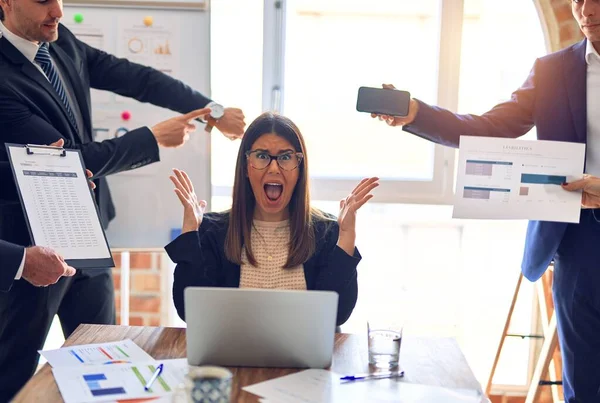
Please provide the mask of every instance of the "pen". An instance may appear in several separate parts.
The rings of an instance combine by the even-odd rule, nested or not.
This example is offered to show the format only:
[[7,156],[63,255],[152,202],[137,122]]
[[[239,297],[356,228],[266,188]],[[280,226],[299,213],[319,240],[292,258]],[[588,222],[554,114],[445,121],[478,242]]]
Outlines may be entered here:
[[150,388],[152,384],[158,377],[161,373],[163,369],[163,365],[162,363],[158,365],[152,376],[149,380],[144,387],[145,391],[149,391]]
[[344,376],[339,379],[342,381],[354,381],[358,380],[381,379],[403,377],[404,375],[404,371],[399,371],[397,372],[376,373],[368,374],[352,375]]

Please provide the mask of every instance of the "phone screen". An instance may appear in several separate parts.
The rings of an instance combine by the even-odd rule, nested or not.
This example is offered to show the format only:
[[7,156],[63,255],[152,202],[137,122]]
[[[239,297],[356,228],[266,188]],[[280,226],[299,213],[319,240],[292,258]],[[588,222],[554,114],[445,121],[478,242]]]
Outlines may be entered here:
[[356,109],[359,111],[394,116],[408,116],[410,101],[410,93],[406,91],[365,87],[360,87],[359,89]]

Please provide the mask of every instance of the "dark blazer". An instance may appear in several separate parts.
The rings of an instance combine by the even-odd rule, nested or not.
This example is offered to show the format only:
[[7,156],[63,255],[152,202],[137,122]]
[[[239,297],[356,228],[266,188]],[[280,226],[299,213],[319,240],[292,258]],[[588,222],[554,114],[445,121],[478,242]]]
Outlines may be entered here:
[[[525,134],[535,125],[538,139],[582,143],[586,143],[587,129],[586,88],[586,63],[585,58],[586,40],[569,47],[538,59],[525,83],[514,93],[509,101],[502,103],[480,116],[455,114],[441,108],[428,105],[419,101],[419,111],[415,120],[411,125],[405,126],[404,130],[441,144],[458,147],[460,135],[516,138]],[[566,223],[530,221],[528,226],[522,268],[523,273],[529,280],[534,281],[540,278],[554,257],[567,227]]]
[[[6,291],[10,290],[22,259],[23,258],[24,248],[21,246],[6,242],[0,238],[0,291]],[[12,171],[8,162],[4,162],[0,161],[0,207],[5,193],[12,194],[15,192],[15,188]]]
[[[104,227],[115,215],[115,211],[104,176],[143,166],[159,160],[158,146],[150,130],[145,127],[134,130],[119,138],[93,143],[90,96],[90,88],[111,91],[115,93],[183,113],[205,106],[210,100],[179,81],[150,68],[129,62],[93,48],[80,41],[64,26],[59,25],[59,40],[50,45],[50,54],[63,73],[66,86],[71,89],[81,113],[84,125],[76,130],[69,120],[65,108],[47,79],[5,38],[0,38],[0,161],[6,161],[5,143],[10,142],[25,144],[49,144],[64,137],[66,148],[81,150],[86,167],[94,173],[96,188],[96,197]],[[0,238],[28,246],[30,241],[18,199],[14,193],[0,203]],[[158,123],[149,115],[148,124]]]
[[0,240],[0,291],[8,291],[11,287],[22,260],[24,251],[24,247]]
[[[206,213],[198,231],[183,234],[165,247],[172,261],[177,264],[174,274],[173,293],[174,304],[180,317],[185,321],[184,298],[184,289],[189,286],[224,287],[240,287],[240,266],[229,261],[225,256],[224,248],[229,219],[229,213]],[[337,325],[343,324],[350,316],[356,303],[358,290],[356,269],[361,257],[356,248],[352,257],[336,245],[340,231],[336,220],[318,220],[314,225],[316,245],[316,253],[303,264],[307,290],[328,290],[337,292],[339,296],[337,319]]]

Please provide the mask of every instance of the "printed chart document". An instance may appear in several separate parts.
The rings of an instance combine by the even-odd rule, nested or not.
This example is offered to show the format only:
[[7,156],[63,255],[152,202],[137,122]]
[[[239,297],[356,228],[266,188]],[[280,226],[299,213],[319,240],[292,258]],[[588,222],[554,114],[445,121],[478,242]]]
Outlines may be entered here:
[[86,176],[80,151],[44,146],[29,146],[13,144],[5,144],[31,237],[35,245],[53,248],[57,252],[74,268],[105,268],[114,266],[112,256],[101,224],[92,193]]
[[[177,385],[183,382],[188,369],[187,358],[178,359],[122,364],[69,367],[56,367],[52,369],[56,381],[65,403],[86,402],[95,402],[99,401],[150,398],[172,395]],[[164,366],[162,373],[154,382],[148,392],[143,388],[161,362]]]
[[261,402],[269,403],[273,402],[284,403],[344,403],[389,402],[410,403],[433,402],[456,403],[482,403],[483,397],[478,390],[454,389],[406,383],[395,379],[387,379],[347,382],[340,382],[341,375],[323,369],[310,369],[242,388],[245,390],[261,397]]
[[152,362],[154,359],[130,339],[115,342],[81,345],[52,350],[40,351],[40,353],[48,362],[53,367],[69,367],[85,365],[98,365],[143,362]]
[[453,218],[496,219],[521,219],[578,223],[581,209],[581,192],[566,192],[560,184],[583,178],[585,144],[550,141],[534,141],[466,136],[461,136],[457,180],[453,214]]

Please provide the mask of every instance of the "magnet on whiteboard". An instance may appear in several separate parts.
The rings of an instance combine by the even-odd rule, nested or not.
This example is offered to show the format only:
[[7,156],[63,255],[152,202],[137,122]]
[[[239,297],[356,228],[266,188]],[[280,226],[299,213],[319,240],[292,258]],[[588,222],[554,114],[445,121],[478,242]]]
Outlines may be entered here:
[[122,120],[127,121],[131,118],[131,113],[128,111],[123,111],[121,115]]
[[153,17],[149,16],[146,16],[143,21],[145,26],[149,27],[153,25]]
[[76,23],[82,23],[84,19],[83,14],[79,13],[75,13],[73,18]]

